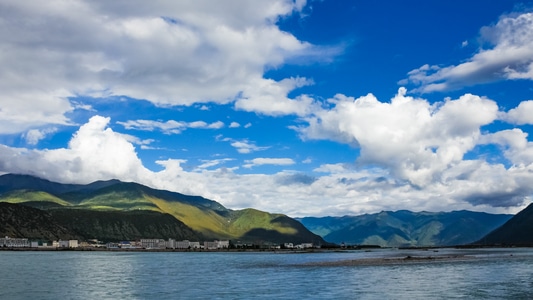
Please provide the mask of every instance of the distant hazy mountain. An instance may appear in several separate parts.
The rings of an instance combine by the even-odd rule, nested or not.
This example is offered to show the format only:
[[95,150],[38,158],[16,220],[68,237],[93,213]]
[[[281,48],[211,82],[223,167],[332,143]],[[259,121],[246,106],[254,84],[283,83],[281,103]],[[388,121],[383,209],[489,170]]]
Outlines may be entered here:
[[313,232],[323,237],[326,241],[339,244],[344,243],[352,245],[378,245],[386,247],[411,246],[441,246],[460,245],[474,242],[501,225],[510,219],[513,215],[499,215],[467,211],[441,212],[437,213],[427,212],[414,212],[401,210],[396,212],[384,211],[379,213],[356,216],[330,217],[317,218],[313,217],[308,217],[297,219],[305,226]]
[[[61,184],[30,176],[8,174],[0,176],[0,202],[21,204],[42,210],[48,216],[69,230],[69,234],[75,234],[87,238],[99,238],[105,240],[116,240],[146,238],[181,238],[195,240],[199,238],[208,239],[229,239],[249,243],[269,242],[276,243],[291,242],[296,243],[311,242],[317,244],[325,244],[321,237],[310,232],[300,222],[281,214],[272,214],[253,209],[231,210],[214,201],[200,197],[154,189],[135,183],[127,183],[116,180],[100,181],[85,185]],[[15,226],[24,227],[25,218],[33,219],[19,215]],[[7,221],[0,218],[0,222]]]
[[475,244],[486,245],[503,245],[526,246],[533,246],[533,204],[530,205],[510,219],[504,224],[476,242]]

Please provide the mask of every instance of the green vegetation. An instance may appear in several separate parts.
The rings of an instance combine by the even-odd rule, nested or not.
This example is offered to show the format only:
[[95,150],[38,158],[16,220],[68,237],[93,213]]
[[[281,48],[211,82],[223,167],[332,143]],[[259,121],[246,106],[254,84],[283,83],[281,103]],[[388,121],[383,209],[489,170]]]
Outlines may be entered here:
[[272,214],[250,208],[242,210],[233,213],[229,221],[230,225],[230,231],[236,236],[241,236],[253,229],[262,228],[268,230],[274,230],[282,234],[293,235],[298,233],[295,228],[279,222],[275,222],[276,219],[283,216],[279,214]]
[[[98,182],[88,185],[63,185],[26,176],[14,175],[2,175],[0,179],[0,202],[21,203],[50,212],[56,220],[79,235],[93,238],[118,239],[145,237],[158,237],[167,234],[169,238],[200,236],[207,239],[230,239],[245,242],[263,241],[277,243],[284,241],[297,243],[310,242],[324,244],[322,238],[310,232],[298,222],[284,215],[268,213],[253,209],[247,209],[234,211],[227,209],[218,203],[201,197],[184,195],[172,192],[152,189],[135,183],[124,183],[116,180]],[[13,187],[12,182],[18,183]],[[37,186],[40,190],[36,191]]]
[[61,199],[46,192],[39,191],[25,190],[16,190],[0,195],[0,202],[16,203],[33,202],[51,202],[57,204],[61,206],[71,206],[71,203]]

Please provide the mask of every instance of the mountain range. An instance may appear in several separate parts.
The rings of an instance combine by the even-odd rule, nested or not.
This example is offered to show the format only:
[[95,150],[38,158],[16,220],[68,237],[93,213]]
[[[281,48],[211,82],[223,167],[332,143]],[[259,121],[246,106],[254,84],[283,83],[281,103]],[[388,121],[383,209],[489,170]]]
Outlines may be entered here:
[[491,214],[471,211],[433,212],[413,212],[405,210],[395,211],[383,211],[379,213],[356,216],[332,217],[308,217],[297,219],[311,231],[323,237],[326,241],[338,244],[365,245],[377,245],[385,247],[414,247],[437,246],[449,246],[469,244],[477,241],[512,218],[512,215],[502,214]]
[[7,174],[0,176],[0,202],[4,202],[0,207],[0,235],[19,236],[44,239],[77,237],[83,239],[98,239],[106,241],[131,240],[142,238],[167,238],[196,240],[227,239],[237,243],[303,243],[326,244],[321,237],[312,233],[299,222],[283,214],[274,214],[253,209],[231,210],[217,202],[197,196],[191,196],[163,190],[153,189],[140,184],[115,180],[93,182],[86,185],[58,183],[27,175]]
[[33,239],[97,239],[105,241],[135,240],[143,238],[173,238],[178,240],[187,239],[192,241],[217,239],[222,240],[228,239],[235,243],[257,244],[268,243],[278,244],[287,242],[302,243],[309,242],[320,245],[336,244],[359,245],[376,245],[384,247],[417,247],[467,245],[533,245],[533,204],[515,216],[507,214],[492,214],[468,211],[439,212],[383,211],[379,213],[339,217],[309,217],[293,219],[285,215],[260,211],[252,208],[237,210],[228,209],[219,203],[202,197],[155,189],[136,183],[116,180],[98,181],[88,184],[62,184],[27,175],[7,174],[0,176],[0,236],[25,237]]

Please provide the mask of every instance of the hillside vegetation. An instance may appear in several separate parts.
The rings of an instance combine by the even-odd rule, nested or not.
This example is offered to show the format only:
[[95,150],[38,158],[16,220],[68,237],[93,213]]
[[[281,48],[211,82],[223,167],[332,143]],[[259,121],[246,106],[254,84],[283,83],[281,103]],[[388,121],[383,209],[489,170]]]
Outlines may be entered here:
[[[106,240],[114,240],[146,238],[211,239],[229,239],[244,242],[265,242],[278,243],[286,241],[296,243],[311,242],[317,244],[324,244],[324,240],[319,236],[312,233],[298,222],[284,215],[264,212],[253,209],[229,210],[217,202],[200,197],[153,189],[136,183],[126,183],[115,180],[107,181],[100,181],[86,185],[64,185],[25,175],[15,175],[10,174],[0,176],[0,202],[21,204],[42,210],[76,234],[88,238],[100,238]],[[20,221],[17,226],[25,226]]]

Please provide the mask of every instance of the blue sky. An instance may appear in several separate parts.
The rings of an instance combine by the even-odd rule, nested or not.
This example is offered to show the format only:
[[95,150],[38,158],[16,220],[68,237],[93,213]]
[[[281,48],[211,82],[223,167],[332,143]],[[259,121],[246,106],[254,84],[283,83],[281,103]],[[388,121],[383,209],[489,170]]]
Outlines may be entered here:
[[82,183],[115,178],[216,200],[232,210],[249,207],[296,216],[352,215],[399,209],[435,211],[468,210],[515,213],[531,202],[533,194],[533,3],[516,1],[345,1],[276,0],[260,2],[242,0],[226,1],[73,1],[53,0],[45,4],[0,0],[0,90],[0,172],[29,174],[59,182]]

